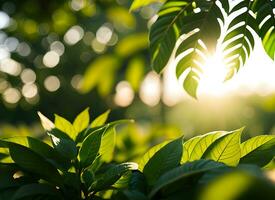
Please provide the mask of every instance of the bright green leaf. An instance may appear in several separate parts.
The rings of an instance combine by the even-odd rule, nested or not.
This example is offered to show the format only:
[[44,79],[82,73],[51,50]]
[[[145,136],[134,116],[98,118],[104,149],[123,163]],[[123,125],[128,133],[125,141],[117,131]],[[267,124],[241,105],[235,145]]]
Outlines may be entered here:
[[130,11],[133,11],[145,6],[149,5],[150,4],[158,2],[162,3],[166,1],[167,0],[134,0],[130,8]]
[[221,131],[214,131],[216,132],[211,132],[206,134],[194,137],[184,143],[184,147],[183,154],[181,162],[181,164],[189,161],[190,162],[192,161],[201,159],[202,156],[209,146],[219,138],[223,136],[229,132]]
[[90,120],[89,112],[89,108],[87,108],[79,114],[75,119],[73,123],[73,126],[76,132],[76,133],[80,133],[82,131],[86,128],[88,127]]
[[110,110],[107,110],[107,111],[97,117],[91,124],[91,126],[92,128],[97,127],[104,125],[107,120],[110,113]]
[[263,167],[266,165],[274,158],[275,154],[275,136],[273,135],[261,135],[252,138],[248,140],[241,144],[241,158],[240,163],[254,164]]
[[208,159],[214,160],[215,161],[224,163],[227,165],[232,166],[236,166],[239,162],[241,155],[241,151],[240,144],[241,134],[243,130],[243,128],[242,128],[231,132],[223,136],[210,145],[210,146],[207,150],[203,156],[203,158]]
[[61,131],[65,133],[69,136],[74,140],[76,138],[77,134],[77,133],[74,127],[69,121],[62,117],[56,114],[55,115],[55,127]]

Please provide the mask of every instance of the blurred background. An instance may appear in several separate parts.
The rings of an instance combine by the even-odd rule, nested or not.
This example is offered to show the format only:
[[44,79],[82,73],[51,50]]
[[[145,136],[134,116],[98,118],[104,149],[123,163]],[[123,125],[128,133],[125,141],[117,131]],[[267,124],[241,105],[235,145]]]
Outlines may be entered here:
[[190,97],[183,90],[181,80],[176,80],[174,71],[175,67],[171,62],[162,75],[158,75],[151,70],[148,48],[148,30],[156,18],[156,12],[160,5],[155,4],[130,13],[129,8],[131,4],[131,0],[27,0],[23,1],[2,0],[0,4],[0,130],[2,135],[11,134],[39,134],[43,133],[36,111],[40,111],[53,120],[53,112],[71,120],[86,107],[90,107],[92,119],[108,109],[113,109],[109,120],[128,118],[136,119],[137,124],[121,128],[121,139],[118,145],[120,150],[128,149],[131,156],[135,156],[137,150],[129,151],[132,144],[148,147],[144,144],[155,143],[166,138],[172,138],[182,134],[188,137],[216,130],[231,130],[246,126],[245,132],[246,136],[267,133],[271,134],[275,133],[275,63],[266,56],[259,41],[250,59],[235,77],[231,80],[224,82],[224,72],[218,56],[210,58],[206,67],[206,71],[199,88],[198,101]]

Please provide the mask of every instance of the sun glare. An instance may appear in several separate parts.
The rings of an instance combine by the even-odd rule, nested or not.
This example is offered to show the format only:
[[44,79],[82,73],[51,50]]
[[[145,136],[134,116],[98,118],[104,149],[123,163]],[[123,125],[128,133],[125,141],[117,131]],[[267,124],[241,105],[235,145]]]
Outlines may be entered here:
[[226,77],[227,73],[227,69],[225,64],[224,63],[222,58],[223,58],[221,53],[217,52],[217,53],[210,57],[208,57],[206,62],[203,67],[203,72],[198,90],[199,93],[204,94],[218,96],[223,95],[224,91],[224,81]]
[[[275,63],[266,54],[263,48],[260,40],[257,39],[254,50],[245,65],[241,67],[239,71],[229,80],[225,81],[228,69],[228,68],[224,63],[222,53],[217,53],[210,57],[208,57],[206,63],[202,67],[204,72],[201,76],[198,91],[199,100],[210,97],[227,97],[231,95],[246,95],[257,94],[263,96],[275,93],[275,82],[274,78],[275,70]],[[163,99],[165,104],[171,106],[175,105],[183,99],[191,99],[182,88],[182,84],[184,77],[183,75],[178,81],[174,75],[176,66],[175,63],[169,65],[164,73],[164,78]]]

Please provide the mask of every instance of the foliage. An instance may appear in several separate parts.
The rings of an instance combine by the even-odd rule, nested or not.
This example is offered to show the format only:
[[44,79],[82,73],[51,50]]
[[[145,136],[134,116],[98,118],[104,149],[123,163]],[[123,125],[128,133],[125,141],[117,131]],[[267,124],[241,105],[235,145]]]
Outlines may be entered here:
[[[275,136],[269,135],[263,135],[241,142],[242,129],[231,131],[218,131],[209,133],[186,140],[182,137],[173,140],[165,141],[153,147],[141,157],[139,163],[129,162],[116,163],[112,161],[115,145],[116,126],[130,120],[123,120],[105,123],[108,117],[109,110],[90,122],[89,109],[85,109],[75,119],[72,123],[56,114],[54,123],[40,113],[39,114],[42,123],[51,141],[43,141],[27,136],[4,138],[0,140],[1,159],[0,164],[0,179],[1,183],[0,192],[0,199],[130,199],[180,199],[185,198],[197,200],[212,199],[226,199],[230,200],[243,199],[273,199],[275,185],[267,179],[264,169],[271,162],[275,155]],[[259,193],[263,188],[265,193]]]
[[[109,111],[105,112],[90,123],[89,109],[86,109],[75,118],[73,124],[62,117],[55,115],[55,124],[40,113],[39,114],[42,124],[51,140],[51,144],[39,140],[28,136],[23,136],[7,138],[2,138],[0,142],[1,156],[1,185],[0,199],[4,198],[6,194],[9,199],[35,199],[39,198],[48,199],[89,199],[94,197],[97,192],[108,189],[124,175],[129,171],[137,169],[137,164],[129,162],[118,164],[108,164],[112,159],[114,149],[111,147],[115,142],[115,128],[118,124],[130,121],[125,120],[117,121],[105,124]],[[12,190],[13,194],[9,194]]]
[[[261,39],[266,52],[274,61],[275,57],[275,48],[274,44],[275,40],[274,34],[275,14],[274,15],[275,2],[271,0],[255,1],[246,0],[237,2],[234,6],[233,1],[225,0],[213,0],[209,1],[205,0],[183,1],[168,0],[161,8],[158,14],[158,18],[151,28],[150,33],[150,48],[152,65],[155,70],[160,73],[168,63],[171,57],[177,61],[176,74],[178,78],[182,75],[186,74],[183,85],[185,90],[192,96],[196,98],[196,94],[200,77],[204,70],[203,67],[207,57],[214,54],[217,48],[221,48],[221,53],[224,57],[224,61],[227,66],[227,74],[226,79],[231,78],[246,61],[253,50],[254,45],[257,34]],[[133,6],[139,3],[141,7],[153,1],[141,1],[135,0]]]

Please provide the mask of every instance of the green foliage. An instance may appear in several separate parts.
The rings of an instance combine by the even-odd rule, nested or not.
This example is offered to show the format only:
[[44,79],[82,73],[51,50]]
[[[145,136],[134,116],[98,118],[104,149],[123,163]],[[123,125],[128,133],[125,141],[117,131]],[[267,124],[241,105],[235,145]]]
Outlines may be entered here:
[[[196,94],[201,75],[204,71],[203,67],[206,61],[206,58],[214,53],[219,44],[222,48],[222,53],[228,69],[227,79],[231,78],[246,61],[253,50],[255,39],[254,32],[261,37],[263,45],[268,55],[274,60],[275,50],[274,42],[275,38],[274,26],[275,22],[274,10],[275,6],[274,1],[267,0],[261,1],[253,1],[247,0],[238,2],[232,9],[231,1],[225,0],[220,1],[216,0],[206,1],[207,0],[184,1],[168,0],[161,8],[158,14],[158,18],[151,28],[150,33],[150,48],[152,64],[153,68],[159,73],[165,68],[171,58],[177,60],[176,74],[178,78],[182,75],[186,74],[183,85],[187,93],[196,98]],[[223,30],[227,30],[225,34],[221,34]],[[229,24],[225,22],[231,19]],[[146,4],[140,2],[141,6]],[[151,3],[149,0],[145,3]],[[220,39],[221,43],[217,43]]]
[[[8,199],[35,199],[39,198],[48,199],[87,199],[96,198],[100,191],[109,189],[123,176],[130,171],[137,169],[137,164],[133,163],[111,164],[115,141],[115,127],[119,124],[130,121],[125,120],[109,123],[105,125],[109,112],[105,112],[97,118],[90,124],[89,109],[86,109],[78,115],[72,123],[62,117],[55,115],[55,125],[50,120],[40,113],[39,115],[43,125],[46,129],[48,135],[51,139],[52,144],[50,145],[31,137],[16,137],[0,139],[0,149],[6,149],[4,158],[0,162],[0,179],[1,183],[0,194],[0,199],[8,194]],[[7,187],[13,189],[12,194],[8,193]],[[10,158],[8,163],[6,157]]]
[[257,136],[241,143],[241,136],[243,128],[232,131],[218,131],[212,132],[186,140],[181,137],[173,140],[165,141],[153,147],[140,158],[139,164],[127,161],[119,163],[113,162],[113,155],[115,151],[116,125],[130,121],[128,120],[115,121],[105,124],[109,111],[104,113],[90,122],[89,109],[86,109],[75,118],[74,123],[56,115],[55,124],[40,113],[39,116],[51,141],[51,145],[32,137],[24,136],[0,139],[0,150],[3,155],[0,160],[0,199],[70,199],[74,200],[87,199],[113,199],[130,200],[135,199],[139,200],[160,199],[188,199],[193,200],[216,199],[236,200],[243,199],[260,199],[258,195],[262,190],[266,191],[263,198],[268,200],[274,198],[275,184],[266,178],[265,170],[273,168],[271,164],[275,156],[275,140],[273,135],[265,135]]

